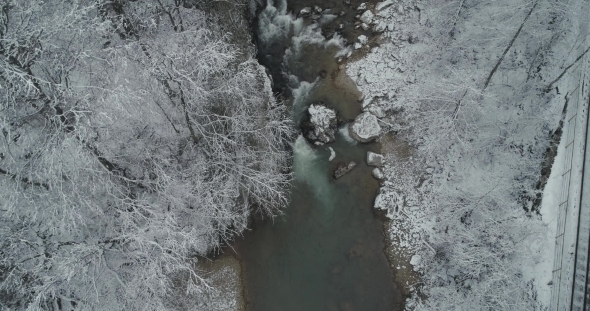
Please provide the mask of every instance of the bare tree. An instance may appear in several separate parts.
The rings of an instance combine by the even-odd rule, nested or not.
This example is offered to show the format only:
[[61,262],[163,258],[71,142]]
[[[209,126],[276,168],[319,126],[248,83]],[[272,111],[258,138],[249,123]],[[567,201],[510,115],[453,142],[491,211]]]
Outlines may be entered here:
[[208,284],[194,269],[196,255],[203,256],[246,228],[248,217],[254,211],[275,216],[285,202],[289,178],[290,156],[285,143],[291,134],[290,120],[283,106],[274,99],[267,75],[250,54],[233,49],[227,38],[209,29],[205,22],[209,15],[179,1],[129,2],[121,1],[59,0],[43,1],[2,1],[0,37],[1,126],[0,163],[0,213],[2,249],[0,253],[0,301],[2,308],[40,310],[90,309],[121,310],[138,309],[165,310],[173,278],[181,281],[189,292],[206,291]]
[[[424,200],[435,203],[421,205],[434,223],[428,243],[436,250],[427,249],[424,278],[425,301],[418,298],[413,302],[427,310],[539,310],[543,308],[536,296],[536,286],[548,286],[537,281],[526,280],[524,265],[538,263],[531,245],[543,245],[542,237],[546,228],[534,206],[534,199],[541,197],[543,172],[552,160],[547,154],[554,131],[558,128],[562,109],[559,99],[543,92],[547,84],[584,55],[573,53],[568,59],[567,49],[571,49],[571,34],[565,31],[576,18],[562,3],[546,1],[435,1],[428,1],[428,14],[431,26],[425,25],[424,45],[433,47],[419,56],[428,58],[427,67],[417,70],[417,81],[396,94],[398,102],[402,102],[406,137],[417,146],[430,168],[425,179],[434,185]],[[563,68],[557,70],[563,61]]]

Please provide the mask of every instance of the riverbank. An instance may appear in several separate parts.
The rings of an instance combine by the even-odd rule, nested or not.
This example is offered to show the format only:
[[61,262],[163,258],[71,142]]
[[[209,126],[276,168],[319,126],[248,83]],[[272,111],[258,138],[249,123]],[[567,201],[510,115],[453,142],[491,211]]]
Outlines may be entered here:
[[[576,34],[561,31],[577,23],[577,15],[568,7],[567,14],[560,8],[544,2],[483,2],[471,5],[460,3],[444,6],[432,1],[385,1],[373,10],[374,23],[387,23],[383,43],[346,68],[366,97],[364,105],[380,107],[387,114],[382,120],[391,126],[385,128],[405,141],[411,150],[409,157],[386,150],[385,181],[380,191],[382,207],[392,219],[388,234],[398,249],[424,277],[416,283],[408,282],[408,290],[416,293],[409,302],[408,309],[424,308],[438,310],[478,310],[488,308],[507,310],[541,310],[547,305],[552,283],[548,281],[552,242],[546,235],[554,224],[555,206],[538,209],[543,183],[543,168],[551,165],[546,155],[551,146],[551,141],[559,127],[564,101],[571,90],[567,84],[548,90],[547,84],[559,76],[559,72],[578,57],[570,52],[581,43],[575,39]],[[382,141],[385,149],[392,144]]]
[[[243,283],[229,283],[243,285],[251,284],[242,290],[245,301],[251,308],[264,310],[267,301],[260,303],[261,295],[267,295],[269,301],[273,301],[274,296],[283,297],[280,304],[296,308],[301,302],[288,299],[280,294],[268,295],[265,291],[272,292],[285,284],[277,284],[271,289],[258,290],[258,286],[272,280],[263,277],[265,273],[284,273],[280,270],[272,272],[273,258],[277,256],[277,249],[273,250],[273,240],[280,240],[291,248],[297,248],[294,242],[313,232],[321,234],[309,239],[312,244],[319,243],[325,247],[336,248],[330,252],[342,253],[348,264],[328,264],[327,272],[337,285],[345,274],[351,260],[362,262],[370,258],[385,257],[391,270],[390,279],[398,286],[385,292],[383,296],[388,297],[399,291],[402,296],[395,299],[396,304],[385,309],[403,310],[403,298],[409,297],[414,285],[419,283],[419,277],[411,265],[412,255],[406,248],[406,235],[413,233],[406,229],[406,223],[395,224],[402,219],[388,219],[372,208],[379,187],[386,188],[389,181],[381,184],[371,176],[371,167],[366,166],[366,154],[367,150],[388,155],[388,161],[404,165],[412,158],[411,148],[390,131],[381,137],[378,144],[359,144],[342,134],[348,131],[346,125],[339,133],[336,145],[330,145],[330,153],[326,147],[306,147],[303,141],[295,143],[295,173],[294,202],[286,210],[286,219],[258,220],[253,226],[253,231],[246,232],[236,245],[239,255]],[[282,55],[288,54],[286,65],[297,63],[297,67],[287,67],[286,73],[270,67],[267,72],[295,77],[295,82],[273,76],[276,89],[282,89],[284,98],[291,96],[290,104],[293,108],[296,124],[309,103],[320,102],[337,111],[343,124],[350,122],[363,111],[368,111],[370,103],[357,88],[358,78],[347,75],[347,68],[361,60],[382,42],[383,37],[378,33],[359,25],[357,15],[374,9],[375,4],[358,2],[347,5],[333,3],[335,7],[328,8],[323,3],[324,16],[337,16],[332,13],[339,13],[335,24],[346,25],[340,32],[339,37],[328,40],[323,36],[328,31],[335,31],[329,22],[320,23],[321,36],[300,30],[308,25],[306,21],[284,15],[278,11],[271,10],[265,18],[265,26],[278,27],[268,33],[258,34],[259,54],[269,47],[280,56],[281,62],[267,57],[262,63],[283,66]],[[350,245],[339,240],[321,242],[325,235],[322,230],[327,229],[325,209],[342,209],[352,202],[365,211],[346,225],[358,228],[360,215],[366,224],[359,227],[378,233],[374,238],[357,237],[353,239]],[[351,161],[362,164],[338,181],[329,181],[331,173],[339,162],[347,163]],[[308,266],[299,273],[307,274],[313,270],[318,276],[325,273],[313,267],[325,257],[308,251],[309,246],[302,246],[300,254],[310,254]],[[351,296],[360,295],[358,284],[356,294],[342,296],[342,301],[337,300],[322,306],[336,309],[352,308],[357,304]],[[299,264],[303,258],[290,251],[290,255],[277,262],[277,266]],[[348,193],[347,200],[337,203],[329,201],[332,193]],[[288,6],[297,13],[311,3],[293,1]],[[317,211],[323,209],[321,224],[312,220],[310,228],[304,225]],[[366,271],[353,279],[365,279],[370,283],[377,283],[382,274],[367,278]],[[281,36],[290,34],[299,45],[295,48],[289,46],[291,39],[284,40]],[[320,205],[315,206],[304,191],[310,191],[317,198]],[[315,291],[330,296],[325,290],[334,285],[325,284]],[[365,296],[363,305],[379,303],[378,299],[369,299]],[[266,40],[272,39],[287,46],[261,41],[261,35]],[[289,22],[294,24],[300,33],[291,33]],[[315,287],[314,282],[308,279],[301,285]],[[255,262],[267,262],[257,270]],[[330,162],[323,159],[324,155],[330,155]],[[328,223],[334,223],[334,213]],[[376,266],[364,262],[361,266]],[[355,42],[344,48],[348,41]],[[287,83],[277,87],[276,83]],[[304,200],[296,200],[299,195]],[[332,150],[335,159],[332,163]],[[300,230],[303,224],[305,233]],[[312,172],[315,177],[307,176]]]
[[217,311],[245,311],[244,289],[242,269],[239,259],[229,251],[211,260],[201,260],[197,269],[210,281],[210,285],[214,290],[207,294],[208,300],[198,307],[204,310]]
[[[405,48],[417,35],[411,36],[405,31],[412,28],[415,8],[409,3],[387,1],[358,3],[355,9],[360,7],[354,21],[358,30],[369,29],[369,31],[353,33],[357,36],[349,38],[350,52],[341,65],[347,78],[354,83],[354,88],[361,90],[361,111],[383,111],[379,121],[383,128],[382,134],[378,141],[382,147],[380,151],[385,157],[385,179],[381,184],[379,193],[381,198],[376,198],[374,212],[385,221],[382,227],[385,244],[383,251],[386,255],[394,276],[393,278],[404,297],[408,299],[421,283],[421,275],[416,271],[420,264],[415,256],[417,249],[423,246],[419,230],[404,210],[404,201],[411,199],[402,191],[417,181],[423,173],[423,169],[417,165],[417,152],[398,132],[400,128],[396,115],[399,111],[383,105],[384,101],[395,98],[395,92],[402,86],[412,82],[406,71],[410,58]],[[371,12],[371,20],[360,21],[359,17],[365,12]],[[381,84],[381,88],[376,90],[367,86],[373,86],[377,83]],[[375,33],[374,29],[379,25],[385,26]],[[396,46],[395,51],[389,47]],[[413,201],[420,201],[418,197]]]

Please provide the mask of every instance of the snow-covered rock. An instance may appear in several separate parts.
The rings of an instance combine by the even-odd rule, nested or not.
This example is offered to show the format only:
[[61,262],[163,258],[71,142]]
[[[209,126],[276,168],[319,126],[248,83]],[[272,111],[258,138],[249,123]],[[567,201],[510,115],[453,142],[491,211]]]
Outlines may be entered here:
[[309,112],[311,122],[318,127],[325,128],[329,126],[336,121],[336,112],[332,109],[331,109],[319,104],[312,104],[308,109],[308,114]]
[[321,17],[322,19],[322,15],[318,13],[314,13],[311,15],[311,19],[314,20],[319,20]]
[[394,4],[394,1],[392,0],[385,0],[387,1],[380,2],[375,6],[375,10],[377,11],[381,11],[390,6]]
[[332,161],[336,156],[336,154],[333,148],[332,147],[328,147],[330,151],[330,154],[329,161]]
[[401,197],[394,191],[390,189],[381,188],[374,202],[374,208],[382,210],[387,211],[387,217],[391,219],[393,218],[396,212],[398,212],[399,208],[401,204]]
[[373,28],[373,32],[378,33],[384,32],[387,27],[387,26],[386,22],[382,21],[378,22]]
[[383,10],[381,11],[377,11],[375,15],[380,18],[383,19],[389,19],[391,12],[388,10]]
[[385,179],[385,176],[383,172],[380,168],[374,168],[371,173],[372,173],[372,176],[379,180],[381,180]]
[[415,255],[413,256],[412,257],[410,263],[411,265],[415,266],[419,265],[422,261],[422,257],[419,255]]
[[359,43],[364,45],[365,44],[368,42],[368,37],[364,35],[360,35],[359,37],[358,35],[358,41]]
[[381,107],[374,105],[369,105],[363,108],[363,112],[369,112],[376,116],[378,118],[384,118],[386,115]]
[[335,141],[335,136],[337,129],[337,115],[335,111],[319,103],[309,105],[307,112],[307,118],[302,122],[301,127],[304,137],[316,145],[321,145]]
[[367,3],[361,3],[357,9],[357,11],[362,11],[367,9]]
[[367,10],[361,15],[360,19],[363,23],[370,24],[372,23],[374,18],[374,14],[369,10]]
[[367,82],[365,83],[373,83],[378,81],[377,76],[375,75],[367,75],[363,77],[365,78],[363,79]]
[[374,100],[374,96],[369,96],[371,97],[364,97],[362,101],[362,108],[364,113],[366,111],[363,109],[368,109],[368,108],[373,101]]
[[362,29],[366,31],[371,28],[370,27],[368,24],[364,23],[362,23],[361,26]]
[[375,200],[374,204],[374,208],[382,210],[389,210],[393,207],[392,204],[393,201],[391,197],[387,195],[387,193],[380,192],[376,197]]
[[368,112],[364,112],[357,116],[354,121],[350,124],[349,128],[350,134],[354,139],[360,142],[369,142],[373,140],[378,137],[381,131],[381,127],[376,116]]
[[305,8],[301,9],[298,16],[301,17],[308,17],[312,15],[312,8],[310,7],[303,7]]
[[367,160],[367,165],[372,166],[378,167],[382,167],[384,163],[384,156],[380,154],[375,153],[370,151],[367,152],[367,157],[366,162]]
[[333,175],[336,180],[349,172],[355,167],[357,166],[357,163],[353,161],[351,161],[351,162],[347,164],[343,162],[338,163],[338,164],[335,171]]

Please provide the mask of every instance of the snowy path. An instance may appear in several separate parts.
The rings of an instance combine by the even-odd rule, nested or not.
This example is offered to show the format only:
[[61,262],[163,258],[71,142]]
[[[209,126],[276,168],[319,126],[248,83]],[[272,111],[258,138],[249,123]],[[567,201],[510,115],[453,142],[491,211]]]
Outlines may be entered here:
[[[553,272],[553,289],[550,310],[590,310],[590,296],[588,278],[590,239],[590,136],[588,132],[589,101],[590,87],[589,61],[587,56],[571,74],[568,80],[563,82],[571,93],[565,127],[567,133],[565,155],[565,160],[563,164],[563,182],[559,210],[559,214]],[[579,29],[582,38],[588,38],[588,24],[582,23]],[[579,45],[579,49],[583,49],[588,45],[590,40],[586,39],[584,43]]]

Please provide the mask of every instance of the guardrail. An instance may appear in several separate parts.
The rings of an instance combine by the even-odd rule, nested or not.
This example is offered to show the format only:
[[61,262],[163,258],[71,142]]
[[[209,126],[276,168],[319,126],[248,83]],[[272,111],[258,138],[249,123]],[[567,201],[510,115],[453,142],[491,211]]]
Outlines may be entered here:
[[589,310],[590,306],[588,302],[588,270],[590,243],[590,199],[588,196],[590,193],[587,188],[590,182],[590,158],[589,143],[590,137],[588,134],[588,99],[586,95],[588,91],[588,87],[584,76],[582,81],[580,99],[585,104],[580,112],[586,115],[585,121],[586,128],[584,130],[586,140],[584,143],[582,163],[582,174],[580,184],[580,204],[577,231],[576,246],[574,256],[574,264],[573,273],[574,271],[572,290],[571,309],[576,311]]

